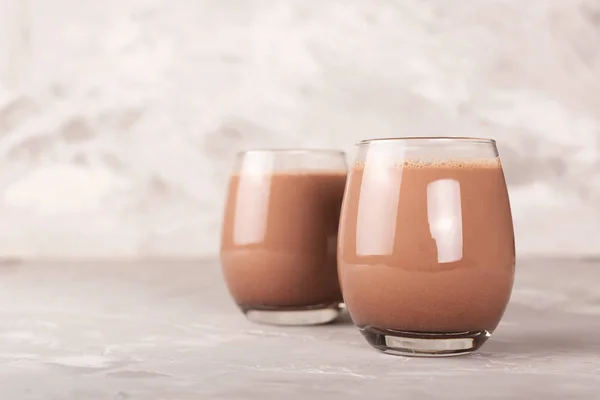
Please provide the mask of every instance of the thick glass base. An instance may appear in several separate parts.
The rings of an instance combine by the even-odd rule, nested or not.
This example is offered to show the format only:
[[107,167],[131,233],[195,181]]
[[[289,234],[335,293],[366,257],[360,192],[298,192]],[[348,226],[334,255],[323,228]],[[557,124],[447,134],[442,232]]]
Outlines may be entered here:
[[381,329],[371,326],[365,326],[359,329],[370,344],[377,349],[385,353],[389,354],[405,356],[426,357],[443,357],[463,355],[471,353],[480,348],[489,337],[490,333],[486,330],[451,333],[435,333],[411,332],[385,329]]
[[242,310],[248,319],[253,322],[263,324],[290,326],[300,326],[326,324],[335,320],[340,315],[341,305],[337,303],[324,304],[296,307],[263,306],[240,306]]

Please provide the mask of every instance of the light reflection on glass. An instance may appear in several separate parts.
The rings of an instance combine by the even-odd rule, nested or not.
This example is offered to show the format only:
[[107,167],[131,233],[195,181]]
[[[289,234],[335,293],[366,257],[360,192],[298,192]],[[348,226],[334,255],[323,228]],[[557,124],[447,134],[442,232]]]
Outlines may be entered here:
[[451,179],[441,179],[429,183],[427,189],[427,205],[428,219],[431,235],[436,243],[439,263],[448,263],[461,260],[463,256],[463,242],[461,196],[460,184],[457,180]]
[[240,174],[237,193],[234,223],[234,243],[240,245],[256,244],[264,242],[267,228],[267,220],[271,189],[271,173],[274,161],[272,158],[261,155],[254,157],[248,154],[244,159]]
[[393,254],[396,232],[396,224],[402,176],[402,167],[394,165],[394,161],[402,158],[397,151],[382,149],[375,152],[369,152],[366,156],[360,191],[357,216],[356,245],[357,254],[362,256],[377,255],[386,255]]

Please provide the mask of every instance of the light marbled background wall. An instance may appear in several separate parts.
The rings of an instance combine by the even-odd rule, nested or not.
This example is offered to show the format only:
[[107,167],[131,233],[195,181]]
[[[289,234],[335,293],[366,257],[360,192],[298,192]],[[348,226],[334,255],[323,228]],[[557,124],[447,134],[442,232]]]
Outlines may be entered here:
[[218,245],[222,203],[231,156],[241,149],[264,146],[338,146],[350,151],[355,140],[368,137],[410,135],[463,135],[492,137],[498,140],[509,180],[520,255],[600,254],[600,2],[592,0],[507,0],[503,1],[387,0],[0,0],[0,254],[35,257],[203,256],[215,254]]

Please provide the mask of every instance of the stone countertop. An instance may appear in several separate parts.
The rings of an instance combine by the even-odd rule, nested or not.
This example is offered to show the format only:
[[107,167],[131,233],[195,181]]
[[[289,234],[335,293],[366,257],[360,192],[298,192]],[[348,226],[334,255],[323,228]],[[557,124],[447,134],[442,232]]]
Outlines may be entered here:
[[504,320],[490,341],[478,352],[469,356],[440,359],[405,358],[381,354],[370,347],[348,319],[330,325],[304,328],[259,326],[246,321],[227,296],[216,261],[88,262],[3,263],[0,267],[0,391],[2,400],[64,400],[77,399],[160,400],[322,398],[341,399],[369,397],[419,399],[431,398],[598,399],[600,388],[600,261],[536,260],[519,261],[515,290]]

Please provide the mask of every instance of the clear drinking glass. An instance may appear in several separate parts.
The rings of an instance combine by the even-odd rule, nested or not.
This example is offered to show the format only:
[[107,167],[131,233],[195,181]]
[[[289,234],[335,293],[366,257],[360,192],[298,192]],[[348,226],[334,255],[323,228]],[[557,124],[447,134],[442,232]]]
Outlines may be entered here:
[[346,178],[347,170],[344,152],[329,150],[293,149],[289,150],[256,150],[240,153],[237,157],[234,172],[230,179],[223,226],[221,246],[221,260],[224,276],[231,295],[248,319],[257,322],[284,325],[310,325],[330,322],[338,316],[342,299],[337,273],[336,250],[339,216]]
[[506,184],[495,141],[488,139],[466,138],[425,138],[368,139],[358,143],[355,163],[350,169],[341,215],[338,248],[339,275],[346,305],[354,322],[372,346],[386,353],[422,356],[445,356],[469,353],[479,348],[496,328],[508,303],[513,284],[515,257],[513,225]]

